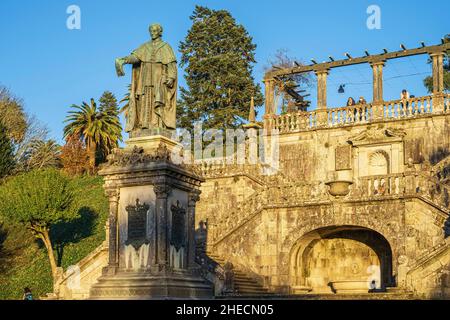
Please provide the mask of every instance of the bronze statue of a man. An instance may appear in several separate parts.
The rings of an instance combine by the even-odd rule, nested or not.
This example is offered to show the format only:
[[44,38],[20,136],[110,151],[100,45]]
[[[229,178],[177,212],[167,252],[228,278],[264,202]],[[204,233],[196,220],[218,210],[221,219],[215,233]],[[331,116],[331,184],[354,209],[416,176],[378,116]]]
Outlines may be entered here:
[[126,122],[125,131],[129,132],[133,135],[138,132],[152,132],[153,129],[166,129],[173,130],[176,126],[176,103],[177,81],[177,67],[175,55],[170,45],[161,40],[163,30],[161,25],[157,24],[152,24],[149,29],[151,36],[151,41],[145,43],[135,50],[129,56],[116,59],[116,69],[118,76],[124,76],[123,64],[132,64],[132,80],[129,101],[129,107],[126,113]]

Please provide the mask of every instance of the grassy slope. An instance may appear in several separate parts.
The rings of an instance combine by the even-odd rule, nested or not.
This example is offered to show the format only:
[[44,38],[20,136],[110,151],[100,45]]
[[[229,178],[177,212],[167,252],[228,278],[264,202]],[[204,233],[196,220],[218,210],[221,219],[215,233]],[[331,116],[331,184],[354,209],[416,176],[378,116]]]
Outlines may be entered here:
[[[5,220],[0,230],[0,299],[22,299],[23,287],[27,286],[31,288],[36,298],[52,291],[51,273],[47,253],[42,244],[37,242],[28,230],[21,226],[9,225]],[[75,264],[101,244],[105,236],[104,228],[108,210],[108,203],[102,187],[103,181],[101,177],[81,177],[73,180],[77,190],[77,204],[80,209],[81,218],[73,223],[56,226],[52,233],[52,239],[56,251],[63,247],[61,262],[61,266],[66,270],[68,266]]]

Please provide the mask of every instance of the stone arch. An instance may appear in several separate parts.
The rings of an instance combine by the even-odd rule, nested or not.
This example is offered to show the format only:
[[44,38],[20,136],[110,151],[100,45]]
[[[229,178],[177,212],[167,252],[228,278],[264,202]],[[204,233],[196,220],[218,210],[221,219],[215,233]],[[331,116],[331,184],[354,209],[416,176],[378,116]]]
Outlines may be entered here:
[[[368,215],[356,223],[352,217],[339,215],[335,215],[332,220],[331,217],[328,222],[318,221],[310,221],[298,226],[290,231],[288,235],[284,240],[281,248],[284,253],[280,255],[280,263],[279,265],[281,274],[289,275],[290,258],[291,250],[300,238],[315,230],[330,227],[343,227],[348,226],[364,228],[372,230],[383,236],[389,244],[392,252],[392,261],[395,262],[402,253],[398,244],[398,238],[399,230],[390,225]],[[393,275],[397,274],[397,264],[393,262]],[[329,213],[330,216],[333,213]]]
[[368,160],[369,165],[368,168],[369,172],[368,170],[369,175],[384,175],[389,174],[391,170],[390,165],[390,159],[389,155],[386,151],[382,150],[376,150],[369,155]]
[[[372,280],[377,288],[383,288],[394,285],[392,269],[393,267],[391,246],[384,236],[377,232],[371,229],[353,226],[331,226],[320,228],[307,233],[300,237],[290,250],[289,257],[289,284],[291,288],[296,287],[307,287],[311,286],[311,278],[317,285],[317,278],[327,279],[326,283],[322,283],[322,287],[331,280],[328,276],[335,277],[334,280],[340,280],[351,281],[356,274],[357,282],[364,287]],[[351,245],[357,252],[348,252],[344,255],[340,254],[335,254],[334,258],[340,261],[358,261],[351,266],[359,269],[355,272],[349,272],[348,266],[343,268],[339,265],[326,265],[331,261],[323,258],[330,257],[330,251],[318,251],[317,247],[327,242],[332,244],[333,252],[335,245]],[[310,260],[314,256],[316,263],[322,264],[322,272],[310,277],[314,271],[310,266]],[[358,256],[358,252],[360,253],[361,249],[368,253],[372,253],[371,256]],[[374,272],[376,268],[377,274],[367,274],[366,270]],[[335,271],[344,269],[344,272]]]

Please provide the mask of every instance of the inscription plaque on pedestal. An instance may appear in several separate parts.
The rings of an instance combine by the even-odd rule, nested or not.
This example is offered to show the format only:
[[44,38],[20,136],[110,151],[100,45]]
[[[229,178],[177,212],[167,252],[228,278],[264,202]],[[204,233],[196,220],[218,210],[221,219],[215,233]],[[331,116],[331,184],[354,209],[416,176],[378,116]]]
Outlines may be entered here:
[[126,245],[133,245],[136,249],[146,242],[147,213],[149,209],[149,205],[145,203],[143,204],[140,203],[139,199],[136,199],[136,205],[129,205],[125,208],[128,214],[128,235]]
[[178,250],[185,245],[185,219],[186,211],[180,204],[178,200],[176,203],[171,206],[172,218],[172,225],[171,244]]

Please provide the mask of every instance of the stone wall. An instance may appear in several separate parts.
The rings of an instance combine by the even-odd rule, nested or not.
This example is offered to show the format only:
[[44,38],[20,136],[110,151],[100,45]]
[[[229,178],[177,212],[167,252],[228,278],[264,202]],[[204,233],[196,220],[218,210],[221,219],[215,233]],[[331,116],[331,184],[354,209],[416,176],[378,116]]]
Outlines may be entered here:
[[[431,252],[433,247],[444,241],[445,235],[444,228],[449,212],[448,190],[443,190],[434,179],[431,164],[446,156],[446,152],[450,147],[450,115],[435,115],[426,117],[370,124],[357,124],[345,127],[333,127],[282,134],[280,138],[280,172],[270,179],[255,174],[247,176],[240,170],[221,177],[210,175],[202,186],[202,196],[197,208],[197,221],[207,220],[208,248],[209,252],[216,254],[254,275],[261,277],[268,288],[277,293],[289,293],[296,278],[292,258],[299,244],[318,230],[336,230],[356,228],[376,233],[386,240],[391,251],[391,264],[392,282],[388,285],[418,292],[425,297],[423,286],[415,285],[411,271],[417,263]],[[348,196],[338,198],[328,195],[325,183],[334,180],[348,180],[353,182]],[[339,255],[330,256],[326,245],[322,243],[322,251],[328,258],[316,265],[329,263]],[[362,248],[347,241],[343,248],[353,255]],[[417,178],[417,174],[424,175],[423,181]],[[375,182],[365,177],[378,177]],[[439,199],[433,195],[439,190]]]
[[55,291],[59,299],[66,300],[70,300],[87,299],[89,296],[89,291],[91,287],[97,280],[101,276],[103,268],[107,266],[108,260],[108,248],[104,242],[103,244],[93,251],[93,252],[83,259],[77,264],[68,268],[61,278],[55,284]]

